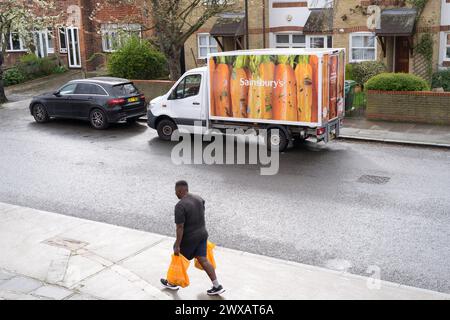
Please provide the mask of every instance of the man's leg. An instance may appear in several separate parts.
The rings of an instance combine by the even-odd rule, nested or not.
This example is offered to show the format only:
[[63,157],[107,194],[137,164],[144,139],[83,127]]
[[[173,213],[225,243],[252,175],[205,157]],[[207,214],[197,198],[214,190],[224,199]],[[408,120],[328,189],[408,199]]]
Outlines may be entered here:
[[209,290],[207,290],[207,294],[210,295],[218,295],[224,292],[225,291],[222,286],[218,282],[214,267],[210,264],[206,257],[202,256],[197,256],[196,258],[202,267],[209,277],[212,282],[213,286],[213,288]]
[[215,271],[213,267],[209,262],[206,257],[199,256],[195,258],[200,262],[200,264],[211,280],[213,282],[218,279],[217,278]]

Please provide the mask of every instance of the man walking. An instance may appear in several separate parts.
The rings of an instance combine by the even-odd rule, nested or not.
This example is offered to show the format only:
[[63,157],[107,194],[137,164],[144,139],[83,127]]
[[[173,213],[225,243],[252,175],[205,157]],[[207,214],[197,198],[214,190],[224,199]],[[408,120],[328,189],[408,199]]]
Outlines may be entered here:
[[[175,256],[181,254],[189,260],[196,258],[210,278],[213,285],[212,289],[206,291],[208,295],[219,295],[225,291],[218,281],[216,275],[214,268],[207,259],[207,244],[208,234],[205,225],[205,201],[199,196],[189,193],[187,181],[181,180],[175,183],[175,191],[176,195],[180,200],[175,207],[176,240],[173,248]],[[162,286],[172,290],[178,290],[179,286],[172,285],[165,279],[161,279]]]

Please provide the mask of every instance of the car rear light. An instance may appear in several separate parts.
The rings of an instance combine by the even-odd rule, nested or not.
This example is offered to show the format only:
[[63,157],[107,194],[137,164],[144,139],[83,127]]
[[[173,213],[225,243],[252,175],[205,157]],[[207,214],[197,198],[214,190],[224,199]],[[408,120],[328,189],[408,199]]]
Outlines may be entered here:
[[321,136],[321,135],[325,134],[326,128],[324,127],[320,128],[317,128],[316,130],[316,134],[317,136]]
[[112,107],[113,106],[124,104],[126,100],[123,98],[115,98],[108,100],[108,106]]

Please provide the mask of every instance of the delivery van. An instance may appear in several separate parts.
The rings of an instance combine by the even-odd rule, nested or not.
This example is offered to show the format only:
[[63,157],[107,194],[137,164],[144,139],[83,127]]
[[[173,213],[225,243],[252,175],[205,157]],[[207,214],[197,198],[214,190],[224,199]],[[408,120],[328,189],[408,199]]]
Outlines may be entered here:
[[205,133],[214,128],[224,133],[228,129],[254,129],[256,133],[265,131],[267,138],[266,142],[270,148],[276,147],[282,151],[293,141],[311,138],[318,142],[322,141],[326,142],[338,136],[344,115],[345,49],[261,49],[255,50],[220,52],[208,55],[207,66],[187,71],[165,95],[153,99],[148,106],[148,125],[156,130],[161,139],[170,140],[174,130]]

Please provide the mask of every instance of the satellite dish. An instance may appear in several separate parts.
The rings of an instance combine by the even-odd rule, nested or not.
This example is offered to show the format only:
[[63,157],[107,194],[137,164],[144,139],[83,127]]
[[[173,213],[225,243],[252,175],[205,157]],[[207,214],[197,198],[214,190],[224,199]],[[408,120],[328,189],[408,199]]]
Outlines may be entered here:
[[381,29],[380,28],[381,8],[379,6],[375,5],[370,5],[372,6],[368,6],[367,11],[368,15],[369,15],[367,19],[367,26],[369,30],[377,29]]

